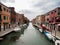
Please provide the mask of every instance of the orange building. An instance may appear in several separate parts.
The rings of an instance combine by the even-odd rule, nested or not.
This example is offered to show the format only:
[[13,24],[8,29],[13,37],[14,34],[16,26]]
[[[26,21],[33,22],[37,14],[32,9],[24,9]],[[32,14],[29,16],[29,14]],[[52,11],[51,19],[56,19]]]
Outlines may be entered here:
[[39,15],[34,19],[32,21],[39,25],[42,23],[45,23],[45,15]]
[[40,22],[43,23],[45,22],[45,15],[41,15],[40,18]]
[[7,28],[9,28],[10,20],[10,9],[6,6],[4,4],[0,3],[0,31],[3,31]]

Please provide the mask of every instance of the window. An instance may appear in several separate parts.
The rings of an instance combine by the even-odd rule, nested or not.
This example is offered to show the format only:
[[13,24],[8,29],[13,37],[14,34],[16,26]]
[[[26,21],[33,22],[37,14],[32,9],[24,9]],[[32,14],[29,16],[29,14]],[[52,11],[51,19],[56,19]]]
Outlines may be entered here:
[[8,20],[8,17],[6,16],[4,16],[4,20]]
[[50,13],[53,14],[53,12]]
[[0,17],[0,22],[2,19],[1,18],[1,14]]
[[58,26],[58,31],[60,31],[60,26]]
[[0,11],[2,11],[2,8],[0,4]]
[[55,28],[55,23],[53,26],[54,31],[56,27]]
[[56,12],[56,11],[57,10],[53,11]]
[[4,20],[6,20],[6,16],[4,16]]
[[48,21],[49,21],[48,17],[47,20]]
[[0,32],[1,30],[1,23],[0,25]]
[[4,8],[4,11],[6,11],[6,8]]
[[58,15],[60,15],[60,8],[58,8]]

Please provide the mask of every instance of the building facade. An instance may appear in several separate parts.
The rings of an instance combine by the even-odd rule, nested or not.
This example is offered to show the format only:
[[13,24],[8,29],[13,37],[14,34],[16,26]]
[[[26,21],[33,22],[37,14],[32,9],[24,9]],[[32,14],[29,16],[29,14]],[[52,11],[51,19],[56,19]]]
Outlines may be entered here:
[[41,23],[43,23],[44,25],[45,19],[45,15],[41,15],[40,18]]
[[11,17],[10,16],[11,22],[10,20],[11,24],[15,24],[16,22],[16,15],[15,8],[13,7],[9,7],[10,11],[11,9],[11,15],[10,13]]
[[10,20],[10,9],[6,6],[1,3],[0,4],[0,31],[4,31],[5,29],[9,28]]
[[[52,10],[47,13],[49,18],[48,19],[47,23],[48,21],[48,24],[46,24],[50,26],[48,26],[46,26],[50,28],[51,34],[53,37],[60,39],[60,32],[59,34],[60,30],[60,7],[58,7]],[[47,16],[47,14],[45,18],[46,18],[47,21]]]
[[55,18],[60,16],[60,7],[58,7],[52,10],[47,13],[49,17],[49,22],[53,22],[57,19]]
[[16,13],[16,24],[20,25],[24,23],[24,14],[22,14]]
[[41,21],[40,17],[41,19],[41,16],[39,14],[36,18],[36,24],[40,25]]

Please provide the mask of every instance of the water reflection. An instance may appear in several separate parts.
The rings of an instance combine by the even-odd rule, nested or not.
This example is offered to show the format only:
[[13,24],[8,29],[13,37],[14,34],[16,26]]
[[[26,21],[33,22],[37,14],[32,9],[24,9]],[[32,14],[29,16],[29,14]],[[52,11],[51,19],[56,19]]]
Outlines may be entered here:
[[[22,37],[18,38],[20,39],[14,42],[9,42],[9,45],[55,45],[47,39],[46,38],[46,37],[33,27],[31,23],[30,23],[28,28],[25,30],[23,35],[20,36]],[[7,42],[6,40],[5,44]],[[4,43],[4,42],[3,41],[3,43]]]

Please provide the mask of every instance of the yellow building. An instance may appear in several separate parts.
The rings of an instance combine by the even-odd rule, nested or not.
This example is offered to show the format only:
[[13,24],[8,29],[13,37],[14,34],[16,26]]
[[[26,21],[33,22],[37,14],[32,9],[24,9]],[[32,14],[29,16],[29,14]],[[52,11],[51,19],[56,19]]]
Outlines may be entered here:
[[45,15],[41,15],[40,17],[40,21],[41,23],[45,23]]

